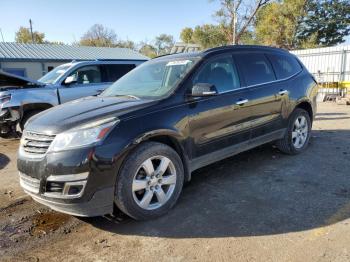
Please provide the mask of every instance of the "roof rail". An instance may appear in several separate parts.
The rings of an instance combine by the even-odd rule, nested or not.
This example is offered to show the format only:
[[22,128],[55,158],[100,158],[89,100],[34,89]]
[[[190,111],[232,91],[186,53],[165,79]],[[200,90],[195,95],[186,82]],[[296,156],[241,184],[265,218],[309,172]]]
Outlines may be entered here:
[[240,48],[257,48],[268,49],[272,49],[277,50],[284,51],[288,52],[288,50],[283,49],[275,47],[259,45],[227,45],[225,46],[221,46],[207,49],[202,52],[206,53],[213,52],[213,51],[229,49]]

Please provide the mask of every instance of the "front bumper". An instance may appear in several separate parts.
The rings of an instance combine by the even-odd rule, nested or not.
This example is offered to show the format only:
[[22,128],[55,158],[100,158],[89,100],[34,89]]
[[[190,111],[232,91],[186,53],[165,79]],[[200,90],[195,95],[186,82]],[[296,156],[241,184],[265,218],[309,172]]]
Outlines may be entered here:
[[4,108],[0,107],[0,135],[5,135],[11,132],[12,131],[16,131],[16,126],[20,119],[20,113],[18,108]]
[[[93,148],[82,148],[80,149],[56,153],[49,153],[41,158],[29,158],[19,150],[17,165],[20,175],[20,179],[21,185],[25,192],[31,196],[34,200],[47,206],[57,211],[77,216],[99,216],[112,213],[114,204],[114,190],[116,175],[115,164],[114,166],[112,157],[109,162],[95,153]],[[69,191],[73,188],[75,193]]]
[[112,201],[114,193],[114,187],[110,187],[97,191],[89,201],[81,203],[63,203],[55,201],[51,199],[43,198],[42,196],[30,192],[25,190],[24,191],[29,195],[36,201],[44,205],[49,207],[54,210],[60,212],[76,216],[86,217],[103,216],[101,215],[111,214],[113,211],[113,201]]

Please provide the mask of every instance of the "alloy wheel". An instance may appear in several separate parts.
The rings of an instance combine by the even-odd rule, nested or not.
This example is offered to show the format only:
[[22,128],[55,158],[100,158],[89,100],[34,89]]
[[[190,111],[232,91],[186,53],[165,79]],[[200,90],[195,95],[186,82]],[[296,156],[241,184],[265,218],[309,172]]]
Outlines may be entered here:
[[141,165],[134,176],[132,184],[132,191],[134,200],[140,208],[147,210],[153,210],[162,207],[169,200],[173,193],[175,188],[177,179],[176,170],[174,165],[170,159],[164,156],[157,156],[146,159]]
[[292,134],[292,142],[295,148],[298,149],[302,148],[305,144],[306,140],[307,142],[309,128],[308,125],[306,118],[307,117],[300,115],[302,116],[298,116],[294,123]]

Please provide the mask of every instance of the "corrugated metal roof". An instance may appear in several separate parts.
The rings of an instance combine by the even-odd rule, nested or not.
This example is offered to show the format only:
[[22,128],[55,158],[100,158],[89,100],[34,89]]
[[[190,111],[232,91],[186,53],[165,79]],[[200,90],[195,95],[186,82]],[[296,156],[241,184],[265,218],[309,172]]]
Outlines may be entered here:
[[4,43],[0,43],[0,60],[64,60],[84,60],[107,59],[141,60],[149,59],[147,57],[137,52],[130,49],[122,48],[93,47],[65,45],[43,44],[30,44],[10,43],[6,42]]

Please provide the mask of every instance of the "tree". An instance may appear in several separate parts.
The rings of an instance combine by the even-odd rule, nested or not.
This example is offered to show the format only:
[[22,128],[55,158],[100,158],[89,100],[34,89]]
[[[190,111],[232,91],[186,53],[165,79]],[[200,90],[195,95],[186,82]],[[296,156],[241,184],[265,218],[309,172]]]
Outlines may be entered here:
[[156,47],[155,47],[152,45],[146,42],[142,42],[141,41],[140,46],[139,52],[144,55],[148,57],[153,58],[157,56],[157,51]]
[[183,42],[189,44],[189,43],[193,43],[193,38],[192,40],[193,33],[193,29],[188,27],[187,27],[183,29],[182,30],[180,34],[180,37]]
[[106,47],[112,47],[116,45],[117,41],[117,36],[114,30],[107,28],[100,24],[95,24],[81,37],[80,41],[80,45],[85,46]]
[[126,48],[134,50],[138,49],[136,48],[136,44],[133,41],[129,40],[119,40],[116,44],[115,46],[118,47],[122,48]]
[[305,48],[310,48],[335,45],[344,42],[346,37],[350,32],[350,2],[345,0],[283,0],[285,1],[273,2],[265,6],[258,12],[256,24],[256,38],[259,43],[288,49]]
[[219,21],[225,35],[227,42],[234,44],[239,44],[240,40],[244,34],[248,29],[260,8],[267,4],[271,0],[219,0],[221,7],[215,14],[215,16]]
[[300,25],[300,31],[298,35],[299,40],[306,42],[309,38],[314,38],[318,46],[331,46],[336,45],[345,41],[345,37],[350,34],[350,0],[309,0],[307,7],[307,15]]
[[[32,43],[32,37],[29,29],[24,27],[20,27],[18,31],[15,34],[15,41],[18,43]],[[33,34],[34,43],[39,44],[45,43],[44,42],[45,34],[37,31],[34,31]]]
[[225,36],[222,29],[222,26],[218,25],[204,24],[204,25],[195,27],[192,37],[193,43],[199,44],[204,49],[213,47],[226,45],[227,43]]
[[[300,29],[300,25],[307,12],[306,9],[307,0],[285,0],[280,2],[272,2],[265,6],[258,12],[255,29],[257,41],[262,44],[272,46],[289,49],[293,49],[300,44],[297,36]],[[308,42],[309,47],[315,44],[309,41]]]
[[173,36],[165,34],[161,34],[155,38],[155,46],[157,50],[157,55],[161,55],[168,54],[170,53],[171,49],[174,45],[175,42]]

